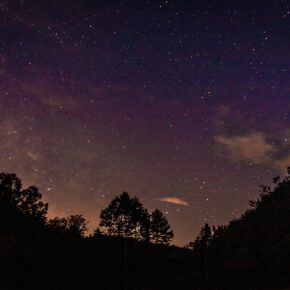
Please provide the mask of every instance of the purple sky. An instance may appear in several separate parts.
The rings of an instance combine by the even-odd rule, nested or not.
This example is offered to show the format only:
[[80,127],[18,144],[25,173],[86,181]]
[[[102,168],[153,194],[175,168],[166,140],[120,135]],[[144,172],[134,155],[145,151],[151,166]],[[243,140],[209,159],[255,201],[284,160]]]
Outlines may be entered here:
[[89,220],[91,230],[98,226],[100,209],[105,208],[112,198],[126,190],[132,195],[136,195],[150,211],[158,208],[165,212],[175,234],[175,244],[182,245],[194,239],[205,222],[215,225],[224,224],[241,214],[247,207],[248,200],[257,198],[260,184],[269,184],[275,175],[281,174],[290,163],[290,9],[288,1],[61,1],[28,1],[0,0],[0,157],[1,171],[16,172],[26,185],[37,184],[50,205],[49,210],[50,216],[64,216],[74,213],[81,213]]

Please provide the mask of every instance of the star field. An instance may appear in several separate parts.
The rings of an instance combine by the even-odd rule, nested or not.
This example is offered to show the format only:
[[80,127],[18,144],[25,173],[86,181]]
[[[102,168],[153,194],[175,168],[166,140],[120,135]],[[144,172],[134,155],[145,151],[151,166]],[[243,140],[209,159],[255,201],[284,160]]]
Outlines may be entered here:
[[49,216],[63,216],[73,213],[81,213],[89,220],[91,231],[99,224],[99,212],[118,194],[125,190],[132,195],[137,195],[149,211],[159,207],[165,213],[175,233],[175,243],[181,246],[194,239],[205,222],[215,225],[224,224],[241,214],[247,207],[248,200],[257,198],[260,184],[269,182],[274,175],[281,174],[290,163],[290,85],[289,78],[290,56],[290,1],[52,1],[2,1],[0,5],[0,155],[1,171],[14,172],[22,179],[25,185],[32,184],[39,186],[45,200],[49,202]]

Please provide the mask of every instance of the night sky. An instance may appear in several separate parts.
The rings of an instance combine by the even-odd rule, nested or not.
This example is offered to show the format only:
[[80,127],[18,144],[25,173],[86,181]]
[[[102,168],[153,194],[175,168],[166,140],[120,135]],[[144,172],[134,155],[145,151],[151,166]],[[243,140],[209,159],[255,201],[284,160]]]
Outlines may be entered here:
[[159,208],[165,213],[175,233],[174,244],[183,245],[194,239],[205,222],[215,225],[228,223],[231,219],[239,217],[248,206],[248,200],[257,198],[260,184],[269,184],[274,176],[281,174],[290,162],[290,1],[84,1],[79,0],[27,1],[0,0],[0,171],[14,172],[23,180],[24,186],[35,184],[39,187],[49,205],[49,216],[65,216],[75,213],[83,214],[89,221],[91,230],[98,226],[100,211],[117,195],[124,191],[137,196],[150,211]]

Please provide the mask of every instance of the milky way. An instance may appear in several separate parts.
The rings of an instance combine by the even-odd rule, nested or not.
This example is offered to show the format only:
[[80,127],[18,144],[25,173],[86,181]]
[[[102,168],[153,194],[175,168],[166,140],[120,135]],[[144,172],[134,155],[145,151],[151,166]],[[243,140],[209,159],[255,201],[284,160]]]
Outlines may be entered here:
[[14,172],[23,180],[24,185],[37,184],[50,206],[49,216],[64,216],[74,213],[81,213],[89,220],[91,230],[97,226],[100,212],[114,196],[124,191],[137,196],[150,211],[158,208],[165,212],[175,234],[175,244],[182,245],[194,239],[203,224],[207,222],[213,225],[224,224],[240,215],[247,207],[248,200],[257,198],[260,184],[269,182],[273,176],[281,174],[290,163],[290,56],[290,9],[288,1],[50,1],[8,1],[0,1],[0,153],[1,171]]

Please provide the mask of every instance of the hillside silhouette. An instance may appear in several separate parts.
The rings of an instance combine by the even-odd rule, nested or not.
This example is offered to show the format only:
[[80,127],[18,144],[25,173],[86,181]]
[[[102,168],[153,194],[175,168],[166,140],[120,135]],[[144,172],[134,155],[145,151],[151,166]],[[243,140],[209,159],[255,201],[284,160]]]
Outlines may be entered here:
[[213,227],[205,223],[197,238],[183,248],[170,245],[173,237],[173,232],[166,218],[158,208],[150,214],[137,197],[132,197],[125,192],[114,198],[108,206],[101,211],[99,226],[92,235],[86,237],[87,221],[83,216],[77,214],[64,217],[47,218],[48,205],[42,201],[42,196],[37,187],[33,186],[23,189],[20,179],[14,174],[0,173],[0,289],[47,289],[150,290],[231,289],[290,289],[290,168],[285,178],[276,177],[272,188],[263,185],[258,200],[249,202],[250,208],[238,219],[234,219],[226,226]]

